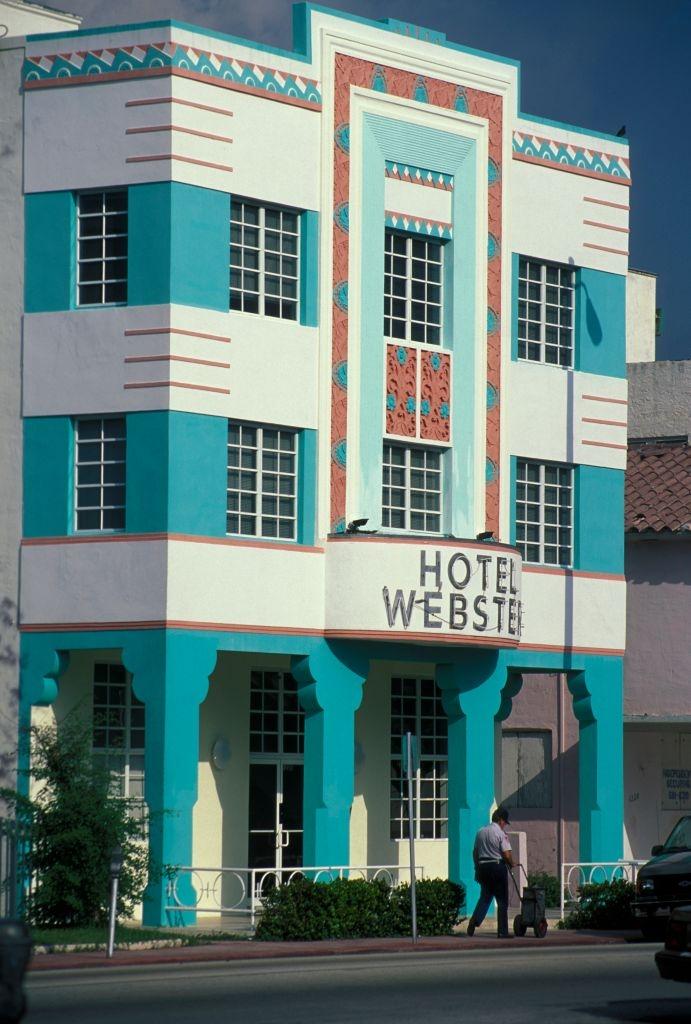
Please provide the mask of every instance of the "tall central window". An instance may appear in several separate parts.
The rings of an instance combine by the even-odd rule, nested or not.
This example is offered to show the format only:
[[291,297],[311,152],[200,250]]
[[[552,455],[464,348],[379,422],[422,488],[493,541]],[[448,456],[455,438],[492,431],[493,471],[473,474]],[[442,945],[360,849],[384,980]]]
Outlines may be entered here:
[[442,291],[442,246],[440,242],[430,239],[401,234],[388,229],[385,233],[384,322],[384,338],[396,339],[438,345],[441,341]]
[[111,774],[114,790],[120,795],[144,803],[145,708],[132,691],[131,679],[121,664],[96,663],[94,667],[93,684],[93,723],[92,746],[94,755],[101,759]]
[[575,273],[573,268],[520,257],[519,263],[518,344],[518,355],[520,359],[556,365],[568,368],[573,365],[574,301]]
[[442,482],[442,454],[440,450],[431,448],[407,446],[385,442],[383,448],[383,472],[382,525],[392,529],[430,533],[441,532],[442,513],[441,506]]
[[304,754],[304,711],[299,704],[296,681],[291,674],[278,671],[264,670],[251,670],[249,747],[251,753],[280,754]]
[[230,284],[230,309],[295,321],[298,317],[299,269],[299,218],[295,211],[233,199],[231,203]]
[[227,524],[227,534],[295,540],[297,535],[297,433],[287,429],[232,422],[228,423]]
[[405,780],[401,758],[402,747],[407,731],[419,738],[420,763],[414,779],[415,816],[417,823],[417,838],[439,839],[447,836],[448,807],[447,800],[448,774],[448,727],[439,692],[433,679],[393,677],[391,681],[391,766],[390,833],[392,839],[403,839],[409,836],[408,825],[407,785]]

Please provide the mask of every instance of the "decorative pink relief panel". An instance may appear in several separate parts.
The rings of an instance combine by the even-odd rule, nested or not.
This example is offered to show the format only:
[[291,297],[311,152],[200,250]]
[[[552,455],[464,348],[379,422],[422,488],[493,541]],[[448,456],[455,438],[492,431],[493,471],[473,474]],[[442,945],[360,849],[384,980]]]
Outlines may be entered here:
[[451,362],[449,353],[424,350],[421,353],[420,398],[420,437],[425,440],[448,442],[450,438],[450,366]]
[[417,349],[408,346],[389,344],[387,348],[386,389],[386,433],[410,437],[416,437],[417,379]]

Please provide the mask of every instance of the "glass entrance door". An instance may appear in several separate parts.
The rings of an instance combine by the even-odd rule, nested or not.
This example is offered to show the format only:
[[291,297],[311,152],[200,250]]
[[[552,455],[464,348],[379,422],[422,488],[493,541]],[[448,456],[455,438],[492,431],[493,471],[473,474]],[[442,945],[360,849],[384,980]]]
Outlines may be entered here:
[[253,868],[265,868],[269,870],[302,866],[303,764],[280,761],[263,761],[250,764],[248,867]]

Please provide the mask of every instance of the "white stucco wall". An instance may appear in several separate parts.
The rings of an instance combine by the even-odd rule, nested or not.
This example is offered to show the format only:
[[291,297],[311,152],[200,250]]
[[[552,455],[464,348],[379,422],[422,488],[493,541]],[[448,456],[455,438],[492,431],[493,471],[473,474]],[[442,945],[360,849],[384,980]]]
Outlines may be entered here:
[[677,801],[670,798],[674,792],[690,794],[689,789],[669,787],[663,774],[665,770],[681,769],[691,773],[691,721],[684,725],[626,725],[624,732],[624,809],[625,841],[624,856],[642,859],[649,859],[652,844],[663,843],[681,814],[691,814],[691,800]]
[[634,270],[630,270],[627,275],[626,290],[626,363],[650,362],[655,360],[656,339],[655,332],[656,290],[657,280],[655,275]]

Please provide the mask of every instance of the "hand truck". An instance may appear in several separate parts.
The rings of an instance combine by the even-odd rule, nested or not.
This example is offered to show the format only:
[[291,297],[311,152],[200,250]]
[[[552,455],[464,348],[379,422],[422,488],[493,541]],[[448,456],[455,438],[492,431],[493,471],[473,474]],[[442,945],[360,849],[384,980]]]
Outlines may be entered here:
[[[521,937],[525,936],[528,928],[532,927],[535,937],[544,938],[548,929],[548,924],[545,914],[545,888],[525,885],[522,896],[512,870],[509,872],[521,904],[520,912],[515,916],[513,923],[514,934]],[[522,865],[518,865],[527,883],[528,879],[525,870]]]

